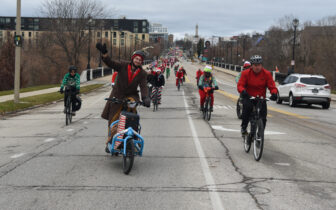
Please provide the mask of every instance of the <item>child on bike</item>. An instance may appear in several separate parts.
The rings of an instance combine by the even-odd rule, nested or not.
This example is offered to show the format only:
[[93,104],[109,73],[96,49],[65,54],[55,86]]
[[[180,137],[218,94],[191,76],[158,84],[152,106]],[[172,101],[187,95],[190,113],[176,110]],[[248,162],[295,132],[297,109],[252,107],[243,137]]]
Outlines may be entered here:
[[215,78],[212,74],[212,67],[210,66],[206,66],[204,69],[204,74],[200,77],[198,85],[199,89],[200,97],[200,108],[202,112],[204,108],[204,106],[206,94],[204,90],[204,87],[211,87],[212,89],[210,93],[211,100],[210,107],[210,112],[214,111],[213,110],[214,99],[213,90],[219,90],[218,85]]
[[[72,115],[75,116],[75,112],[80,109],[81,104],[81,100],[78,95],[79,95],[80,89],[80,76],[77,72],[77,68],[74,66],[70,66],[69,68],[69,72],[64,76],[60,89],[60,93],[63,94],[64,92],[64,114],[66,111],[66,100],[69,94],[71,93],[72,109]],[[66,86],[65,93],[64,91],[64,87]]]

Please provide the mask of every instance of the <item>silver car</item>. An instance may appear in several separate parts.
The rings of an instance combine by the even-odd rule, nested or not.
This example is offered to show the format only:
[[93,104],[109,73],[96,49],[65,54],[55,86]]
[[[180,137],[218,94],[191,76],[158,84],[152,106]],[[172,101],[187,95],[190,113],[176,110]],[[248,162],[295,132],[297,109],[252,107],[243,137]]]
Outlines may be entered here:
[[331,88],[327,81],[325,77],[320,75],[296,74],[292,74],[287,76],[285,80],[279,85],[278,90],[278,96],[277,103],[280,104],[284,101],[288,101],[290,106],[293,107],[300,103],[304,103],[309,105],[313,104],[317,104],[322,105],[322,109],[327,109],[330,107],[331,95]]

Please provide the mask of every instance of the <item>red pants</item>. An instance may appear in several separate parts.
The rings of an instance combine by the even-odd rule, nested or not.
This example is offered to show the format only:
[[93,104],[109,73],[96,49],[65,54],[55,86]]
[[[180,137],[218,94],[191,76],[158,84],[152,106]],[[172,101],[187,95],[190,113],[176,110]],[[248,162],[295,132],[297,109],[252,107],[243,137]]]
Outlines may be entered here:
[[[203,106],[205,102],[206,95],[204,91],[200,89],[199,88],[200,101],[200,105]],[[213,93],[210,93],[211,101],[210,106],[212,107],[214,103],[214,97]]]

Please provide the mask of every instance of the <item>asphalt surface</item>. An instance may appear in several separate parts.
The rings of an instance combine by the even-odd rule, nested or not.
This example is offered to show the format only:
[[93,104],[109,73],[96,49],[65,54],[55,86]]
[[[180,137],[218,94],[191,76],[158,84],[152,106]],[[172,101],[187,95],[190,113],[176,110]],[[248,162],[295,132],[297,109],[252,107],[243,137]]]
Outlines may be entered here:
[[109,95],[111,89],[108,85],[96,91],[83,96],[83,105],[70,126],[65,126],[65,119],[62,102],[20,113],[15,116],[7,116],[0,120],[0,209],[233,209],[336,209],[336,159],[335,104],[328,110],[323,110],[318,107],[307,107],[291,108],[286,105],[278,105],[272,102],[268,103],[277,111],[270,111],[266,130],[264,154],[260,162],[255,162],[251,153],[245,154],[240,133],[240,120],[236,118],[234,97],[236,93],[233,77],[216,71],[215,75],[220,81],[220,90],[215,95],[215,104],[213,116],[210,122],[204,122],[199,111],[199,100],[194,78],[198,65],[184,62],[190,81],[182,86],[181,91],[177,91],[171,76],[163,90],[162,104],[155,113],[150,109],[142,107],[138,108],[141,117],[142,135],[145,139],[144,157],[136,157],[133,169],[129,175],[124,175],[122,171],[122,158],[110,156],[104,152],[108,123],[99,117],[105,103],[104,98]]

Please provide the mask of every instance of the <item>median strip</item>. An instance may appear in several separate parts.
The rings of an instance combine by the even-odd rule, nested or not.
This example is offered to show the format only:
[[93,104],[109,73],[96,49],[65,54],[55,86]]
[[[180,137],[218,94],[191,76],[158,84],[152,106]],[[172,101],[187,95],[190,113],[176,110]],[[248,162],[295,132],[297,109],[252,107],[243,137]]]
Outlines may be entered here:
[[[27,97],[20,99],[20,103],[16,104],[15,104],[13,100],[8,101],[0,103],[0,115],[4,114],[18,111],[33,107],[39,105],[47,104],[56,101],[60,100],[64,98],[64,95],[59,93],[60,92],[52,92],[54,93],[50,93],[33,96]],[[89,92],[98,88],[102,87],[104,84],[94,84],[92,85],[88,85],[81,88],[81,93],[84,93]]]

